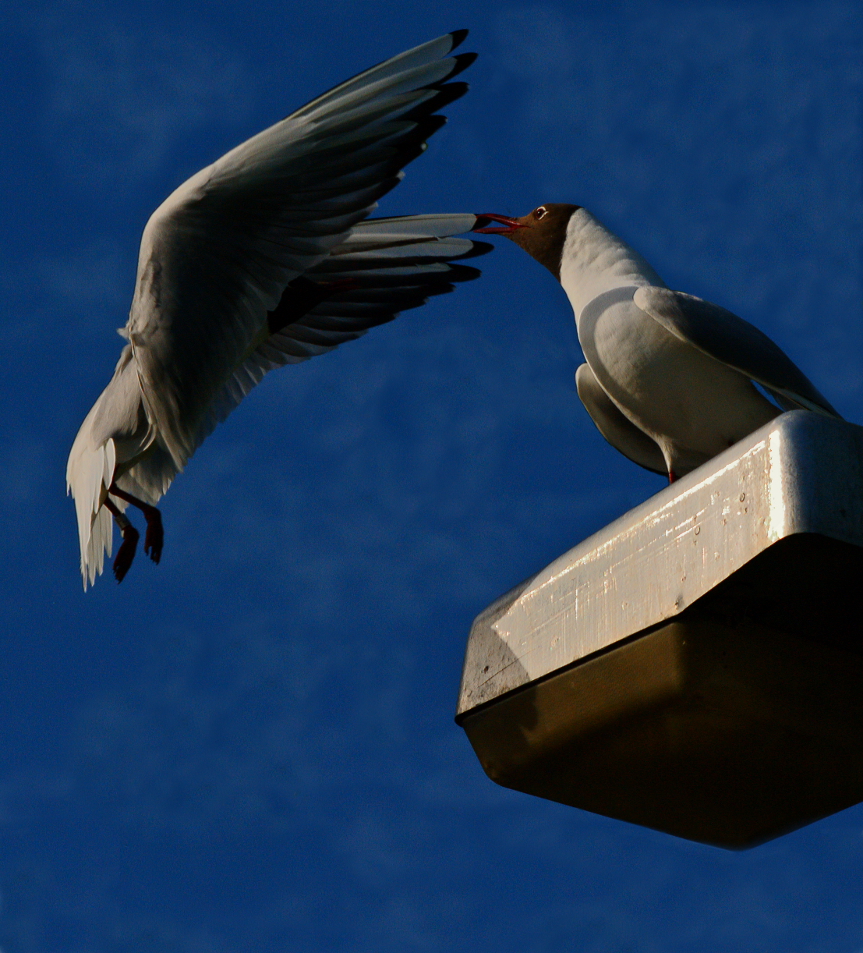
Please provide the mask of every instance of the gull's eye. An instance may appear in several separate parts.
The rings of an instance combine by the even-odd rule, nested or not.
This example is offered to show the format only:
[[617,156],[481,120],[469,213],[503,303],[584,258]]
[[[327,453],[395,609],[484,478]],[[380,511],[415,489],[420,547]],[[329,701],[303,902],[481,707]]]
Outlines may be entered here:
[[533,214],[536,219],[540,220],[547,214],[547,210],[545,206],[541,206],[535,209]]

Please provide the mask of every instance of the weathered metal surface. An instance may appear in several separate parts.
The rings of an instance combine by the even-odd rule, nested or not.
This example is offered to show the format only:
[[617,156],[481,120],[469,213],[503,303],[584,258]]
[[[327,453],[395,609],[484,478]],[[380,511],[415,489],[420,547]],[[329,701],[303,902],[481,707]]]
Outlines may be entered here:
[[475,620],[468,642],[456,713],[490,778],[508,786],[708,843],[740,848],[863,800],[863,711],[859,689],[863,666],[857,593],[863,571],[863,428],[799,411],[781,417],[597,533],[497,601]]

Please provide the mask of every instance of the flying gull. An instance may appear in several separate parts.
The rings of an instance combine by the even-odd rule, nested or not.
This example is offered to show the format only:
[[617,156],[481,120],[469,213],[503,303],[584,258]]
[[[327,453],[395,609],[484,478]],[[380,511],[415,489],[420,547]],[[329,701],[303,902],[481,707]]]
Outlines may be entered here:
[[187,180],[156,209],[143,231],[130,316],[121,334],[126,340],[112,379],[85,418],[70,452],[65,479],[76,506],[84,589],[102,572],[104,552],[111,556],[113,521],[118,524],[123,540],[112,567],[119,582],[132,564],[139,536],[126,514],[128,504],[142,511],[146,524],[144,551],[158,564],[163,546],[162,520],[155,504],[200,444],[269,370],[323,353],[437,294],[453,290],[453,283],[476,278],[478,271],[458,262],[489,250],[489,245],[456,235],[473,230],[477,218],[470,214],[437,214],[368,219],[378,200],[402,179],[402,168],[425,149],[425,140],[446,122],[438,111],[465,93],[467,85],[450,81],[475,59],[475,54],[449,55],[468,33],[459,30],[411,49],[349,79],[234,149]]

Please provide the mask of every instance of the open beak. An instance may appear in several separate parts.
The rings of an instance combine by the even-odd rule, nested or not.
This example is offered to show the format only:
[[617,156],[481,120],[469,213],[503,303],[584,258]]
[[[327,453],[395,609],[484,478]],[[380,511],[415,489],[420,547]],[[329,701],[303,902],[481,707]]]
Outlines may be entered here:
[[[486,234],[491,234],[508,235],[518,229],[530,227],[517,219],[492,213],[477,215],[476,227],[472,228],[472,232]],[[495,222],[500,223],[507,227],[489,227],[490,222]]]

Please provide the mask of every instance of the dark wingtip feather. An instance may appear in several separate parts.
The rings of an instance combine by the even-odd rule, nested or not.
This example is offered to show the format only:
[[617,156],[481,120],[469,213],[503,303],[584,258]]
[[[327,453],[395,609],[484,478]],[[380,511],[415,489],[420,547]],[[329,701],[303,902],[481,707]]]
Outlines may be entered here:
[[451,49],[457,48],[464,40],[467,36],[469,31],[466,29],[461,29],[459,30],[453,31],[449,34],[452,39],[452,45]]
[[493,250],[495,246],[487,242],[470,239],[473,243],[473,247],[467,252],[456,257],[460,260],[477,257],[484,255]]
[[415,120],[417,124],[416,129],[409,137],[406,137],[406,142],[411,145],[416,142],[421,142],[424,146],[427,139],[433,134],[446,124],[447,120],[444,116],[435,114],[421,119]]
[[459,264],[451,264],[448,277],[451,282],[462,282],[476,279],[481,276],[481,271],[477,268]]
[[443,84],[434,98],[420,105],[406,114],[404,118],[414,120],[428,113],[437,112],[464,95],[468,90],[468,84],[464,82]]
[[451,79],[469,67],[477,58],[477,53],[470,52],[457,55],[452,58],[454,67],[446,79]]

